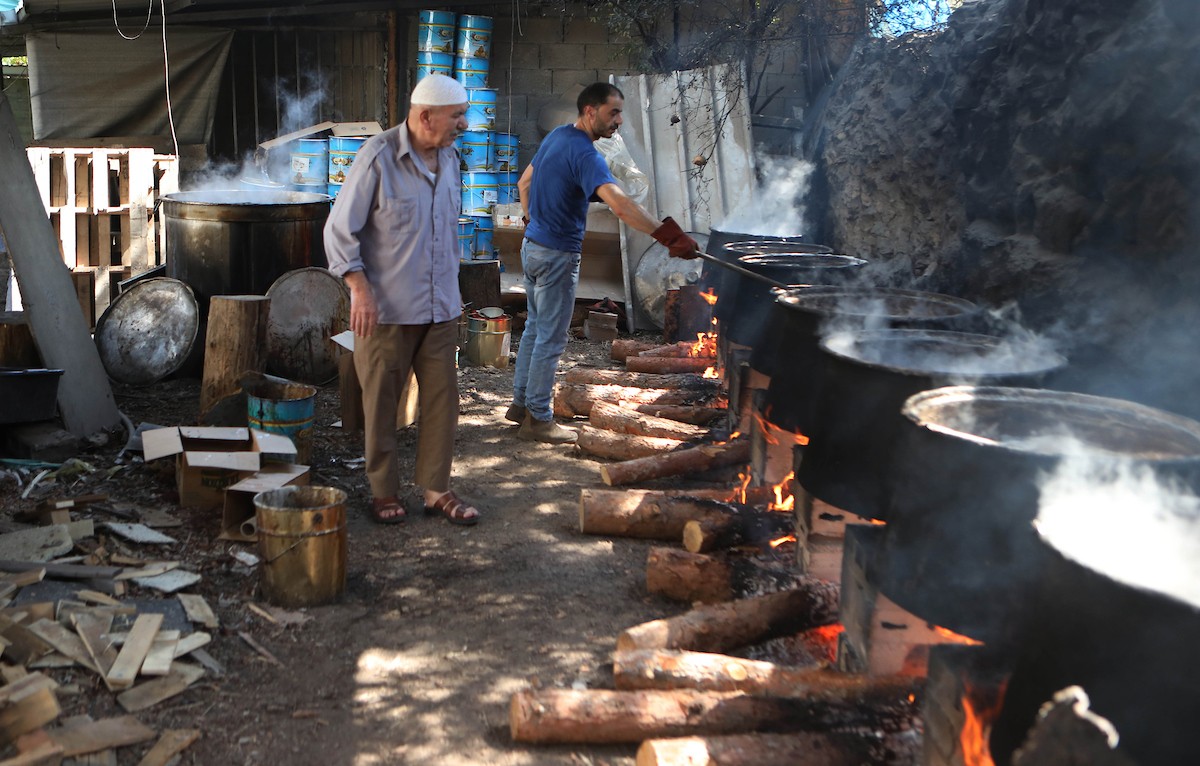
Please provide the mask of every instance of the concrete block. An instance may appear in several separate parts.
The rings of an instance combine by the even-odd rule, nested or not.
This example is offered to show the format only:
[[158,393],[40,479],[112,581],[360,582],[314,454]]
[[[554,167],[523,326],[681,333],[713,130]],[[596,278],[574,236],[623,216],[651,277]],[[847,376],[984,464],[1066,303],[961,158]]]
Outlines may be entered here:
[[561,17],[556,16],[547,18],[527,18],[522,20],[520,24],[520,33],[524,41],[538,43],[562,43],[564,34],[564,23]]
[[576,69],[560,69],[552,71],[552,91],[555,95],[574,91],[577,85],[585,86],[597,81],[597,72],[594,68],[590,70]]
[[493,47],[492,68],[536,69],[541,66],[540,53],[541,44],[522,40],[514,43],[511,47],[507,44]]
[[620,46],[604,44],[590,44],[585,46],[583,58],[584,66],[604,71],[623,70],[628,67],[628,56]]
[[608,33],[604,24],[576,18],[567,20],[564,35],[564,43],[608,43]]
[[544,69],[566,69],[579,67],[584,60],[585,46],[581,45],[560,43],[562,44],[544,44],[540,46],[540,66]]
[[522,93],[530,96],[550,94],[552,85],[552,74],[549,70],[535,69],[513,68],[512,73],[511,89],[515,93]]

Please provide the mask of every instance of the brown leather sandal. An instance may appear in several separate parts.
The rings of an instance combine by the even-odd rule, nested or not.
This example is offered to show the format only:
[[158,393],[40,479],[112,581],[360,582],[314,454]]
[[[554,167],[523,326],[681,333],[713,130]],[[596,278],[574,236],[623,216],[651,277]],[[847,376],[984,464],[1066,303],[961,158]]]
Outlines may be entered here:
[[370,511],[372,519],[378,524],[398,524],[404,522],[407,514],[403,506],[395,495],[390,497],[372,499]]
[[426,515],[442,514],[451,524],[466,526],[472,526],[478,523],[480,516],[479,510],[465,503],[452,491],[448,491],[437,499],[432,506],[426,504],[424,511]]

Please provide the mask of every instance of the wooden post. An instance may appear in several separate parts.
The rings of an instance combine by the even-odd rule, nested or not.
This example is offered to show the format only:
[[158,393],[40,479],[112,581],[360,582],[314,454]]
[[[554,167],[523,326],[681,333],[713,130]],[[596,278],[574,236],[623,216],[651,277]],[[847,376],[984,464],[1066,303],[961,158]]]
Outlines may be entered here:
[[10,106],[6,97],[0,94],[0,176],[7,181],[0,189],[0,228],[4,233],[31,327],[44,363],[49,367],[64,369],[58,392],[58,404],[65,428],[75,435],[84,436],[119,426],[120,416],[98,351],[90,335],[88,326],[79,312],[69,271],[63,267],[61,256]]
[[484,261],[461,261],[458,278],[462,302],[470,311],[488,307],[499,307],[501,303],[499,260]]
[[[267,356],[267,335],[270,299],[264,296],[214,296],[211,300],[205,350],[200,405],[200,420],[217,424],[210,417],[220,420],[223,426],[239,423],[236,412],[218,414],[214,409],[224,400],[241,396],[240,379],[245,372],[264,372]],[[240,423],[245,424],[246,411],[242,406]]]
[[684,285],[677,289],[667,291],[664,313],[664,326],[663,333],[664,339],[670,343],[681,341],[694,342],[698,335],[711,330],[712,318],[712,306],[700,296],[700,287],[696,285]]

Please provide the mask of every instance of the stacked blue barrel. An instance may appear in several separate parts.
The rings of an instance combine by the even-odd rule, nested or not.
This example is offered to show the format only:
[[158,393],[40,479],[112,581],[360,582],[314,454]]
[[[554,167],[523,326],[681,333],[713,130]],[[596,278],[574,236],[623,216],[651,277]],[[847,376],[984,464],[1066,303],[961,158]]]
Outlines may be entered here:
[[366,141],[367,137],[345,137],[331,136],[328,140],[328,175],[327,192],[332,198],[336,198],[349,173],[355,157],[359,149]]

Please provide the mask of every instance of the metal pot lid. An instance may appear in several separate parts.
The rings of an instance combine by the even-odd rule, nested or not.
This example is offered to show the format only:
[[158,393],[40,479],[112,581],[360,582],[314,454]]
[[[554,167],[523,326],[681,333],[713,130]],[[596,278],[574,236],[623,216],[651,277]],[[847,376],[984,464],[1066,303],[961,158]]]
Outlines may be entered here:
[[269,220],[312,219],[318,208],[329,208],[332,199],[327,195],[309,192],[262,190],[213,190],[207,191],[177,192],[161,196],[164,215],[173,218],[227,222],[234,221],[256,221]]
[[818,344],[824,352],[852,364],[885,369],[902,375],[923,376],[962,376],[963,380],[1044,374],[1066,365],[1066,358],[1034,341],[944,330],[887,328],[864,330],[849,330],[832,333]]
[[744,266],[752,270],[779,267],[810,270],[855,268],[866,264],[866,260],[849,255],[826,253],[781,253],[771,254],[756,254],[739,256],[738,261]]
[[820,254],[828,254],[834,252],[832,248],[821,244],[809,243],[793,240],[742,240],[734,242],[730,242],[724,245],[726,251],[739,256],[799,255]]
[[919,427],[965,441],[1021,453],[1052,457],[1083,456],[1161,464],[1200,462],[1200,422],[1125,400],[1077,393],[1013,387],[951,386],[921,392],[907,399],[901,413]]
[[871,317],[883,320],[944,319],[972,314],[979,310],[971,301],[944,294],[894,288],[839,286],[804,286],[779,293],[776,299],[778,303],[792,310],[827,316]]
[[175,279],[160,277],[136,283],[112,302],[97,322],[94,339],[106,372],[113,380],[133,385],[149,385],[177,371],[186,361],[196,340],[200,324],[200,311],[192,290],[184,283]]
[[332,380],[338,373],[338,360],[343,351],[331,337],[349,329],[350,295],[342,281],[323,268],[309,267],[287,272],[277,279],[265,293],[271,300],[268,323],[268,350],[267,367],[271,373],[289,379],[318,385]]

